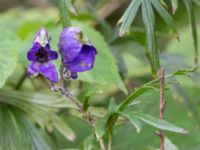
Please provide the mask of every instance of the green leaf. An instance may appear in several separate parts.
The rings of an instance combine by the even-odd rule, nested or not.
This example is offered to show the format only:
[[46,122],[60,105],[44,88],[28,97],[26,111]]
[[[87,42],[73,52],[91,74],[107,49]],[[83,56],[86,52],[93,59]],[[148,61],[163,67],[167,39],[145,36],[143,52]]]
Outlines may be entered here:
[[194,67],[190,69],[182,69],[177,71],[173,73],[173,76],[178,75],[183,75],[188,76],[188,73],[191,73],[197,71],[198,68],[196,67]]
[[132,104],[134,100],[135,100],[146,92],[150,90],[157,90],[159,86],[158,81],[159,80],[153,80],[151,81],[135,90],[124,100],[122,102],[118,107],[116,111],[111,114],[107,120],[108,120],[106,125],[108,128],[112,128],[115,123],[117,120],[119,114],[118,114],[115,112],[120,112],[125,110],[126,108]]
[[155,18],[153,10],[151,4],[149,0],[143,0],[142,7],[142,11],[143,21],[145,26],[146,34],[147,38],[146,39],[147,46],[146,50],[147,56],[150,62],[151,67],[153,75],[155,78],[157,75],[157,71],[160,66],[159,58],[159,54],[157,46],[155,34],[154,29]]
[[152,85],[152,82],[150,82],[142,86],[137,89],[136,89],[123,101],[120,105],[118,110],[121,111],[122,111],[127,108],[130,104],[132,104],[134,100],[135,100],[140,96],[146,92],[150,90],[158,90],[159,84],[158,84],[153,83]]
[[0,138],[0,149],[3,150],[21,150],[25,149],[30,150],[52,150],[52,149],[45,141],[36,128],[33,123],[32,123],[26,118],[24,114],[17,109],[10,107],[0,105],[0,133],[2,135]]
[[200,6],[200,0],[192,0],[195,4]]
[[137,117],[138,116],[136,116],[131,113],[128,112],[130,111],[125,111],[123,112],[119,112],[119,114],[127,118],[128,118],[132,125],[133,124],[135,127],[138,134],[141,130],[142,126],[142,125],[140,121]]
[[105,41],[101,34],[92,28],[88,25],[77,21],[72,21],[72,25],[75,26],[77,26],[81,28],[84,34],[91,40],[92,44],[96,47],[97,51],[96,59],[94,67],[91,71],[89,71],[82,73],[79,75],[79,79],[84,81],[93,83],[97,83],[109,86],[111,85],[115,85],[116,86],[124,92],[127,93],[127,90],[118,72],[119,72],[114,58],[107,43]]
[[55,115],[53,116],[52,114],[51,121],[52,119],[52,124],[65,138],[71,141],[74,141],[76,137],[74,132],[73,131],[70,127],[69,128],[65,122],[64,124],[64,121],[57,116]]
[[171,140],[166,137],[164,139],[164,146],[165,150],[179,150],[177,146],[173,143],[172,142]]
[[[145,52],[145,47],[142,45],[136,42],[135,43],[131,37],[130,39],[118,42],[116,42],[113,44],[112,45],[112,49],[114,49],[114,55],[117,60],[117,61],[121,74],[125,75],[125,77],[137,77],[144,76],[150,73],[151,72],[150,67],[147,61]],[[134,70],[133,68],[134,65]]]
[[178,7],[178,0],[171,0],[172,8],[172,13],[175,14]]
[[186,7],[188,13],[189,19],[191,26],[193,40],[194,46],[194,60],[197,65],[198,63],[198,44],[197,33],[197,29],[195,19],[196,21],[194,11],[193,9],[192,2],[191,0],[183,0],[184,3]]
[[166,9],[163,7],[159,1],[151,0],[151,2],[154,7],[162,18],[166,23],[173,31],[173,32],[177,34],[177,32],[174,26],[173,19]]
[[4,28],[0,28],[0,32],[2,36],[0,38],[0,71],[1,69],[0,78],[0,87],[1,89],[4,85],[8,77],[11,75],[15,68],[17,64],[18,59],[18,55],[19,51],[18,51],[20,46],[20,42],[21,42],[13,32],[8,30]]
[[[151,81],[136,89],[124,100],[121,103],[116,110],[116,112],[113,112],[109,117],[107,120],[108,120],[106,124],[106,125],[108,128],[112,128],[117,120],[119,115],[117,112],[121,112],[127,109],[134,101],[135,100],[139,97],[144,94],[148,91],[153,90],[159,91],[159,80],[157,79],[155,79]],[[174,74],[170,74],[165,76],[165,79],[174,77]],[[187,70],[189,72],[194,70]]]
[[136,113],[134,114],[133,112],[133,115],[137,115],[138,118],[144,122],[152,126],[160,129],[169,131],[179,133],[185,134],[189,132],[188,131],[184,129],[174,125],[164,120],[162,120],[158,118],[145,114],[140,113]]
[[84,141],[83,144],[83,150],[93,150],[94,147],[93,142],[95,139],[93,135],[88,136]]
[[109,115],[116,111],[117,107],[117,103],[116,105],[115,100],[113,97],[109,100],[108,112],[108,116]]
[[94,126],[95,132],[95,133],[97,140],[101,140],[100,139],[105,133],[105,129],[108,117],[109,116],[105,116],[105,117],[100,119],[97,121],[96,122]]
[[168,7],[164,0],[159,0],[159,1],[163,6],[167,8]]
[[116,111],[117,107],[116,102],[115,104],[115,99],[113,98],[111,98],[109,104],[107,114],[102,118],[98,120],[95,124],[95,133],[98,141],[103,135],[104,135],[106,131],[105,132],[106,128],[106,124],[110,115]]
[[118,24],[121,24],[120,31],[119,30],[119,35],[121,36],[125,33],[129,31],[131,25],[135,17],[142,2],[142,0],[132,0],[130,4],[123,15],[118,22]]
[[[32,33],[36,34],[34,33],[41,27],[42,21],[36,20],[34,21],[26,21],[21,24],[18,29],[17,33],[20,38],[24,40],[26,39],[27,40],[28,35]],[[34,37],[34,36],[33,34],[32,41]],[[29,47],[31,44],[30,42],[30,44]]]
[[[59,118],[55,112],[59,108],[65,108],[69,107],[74,108],[74,106],[67,102],[67,101],[52,95],[52,96],[47,95],[43,94],[36,94],[27,92],[25,93],[21,92],[7,91],[2,91],[4,92],[0,92],[0,102],[3,103],[7,104],[19,109],[24,112],[25,112],[26,116],[27,116],[35,121],[43,128],[47,127],[48,128],[49,126],[54,128],[60,132],[64,137],[71,141],[75,140],[75,135],[71,128]],[[68,106],[66,105],[69,104]]]

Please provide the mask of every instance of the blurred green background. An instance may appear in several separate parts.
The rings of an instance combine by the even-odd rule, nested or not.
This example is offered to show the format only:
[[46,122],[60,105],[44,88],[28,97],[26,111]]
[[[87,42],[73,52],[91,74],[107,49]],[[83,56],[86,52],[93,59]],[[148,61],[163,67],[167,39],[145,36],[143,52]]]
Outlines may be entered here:
[[[49,86],[42,76],[31,79],[24,78],[28,64],[26,57],[26,53],[31,47],[33,38],[37,30],[42,26],[48,29],[51,40],[52,49],[58,50],[57,44],[62,27],[58,20],[59,13],[56,0],[0,0],[0,85],[1,89],[0,94],[0,145],[12,144],[17,146],[0,146],[0,150],[45,150],[49,148],[57,150],[72,149],[83,149],[93,132],[93,129],[70,108],[66,109],[71,104],[60,104],[56,113],[75,133],[76,139],[72,142],[68,140],[58,131],[46,132],[45,130],[51,131],[51,124],[48,129],[40,128],[34,119],[25,114],[32,108],[22,109],[19,108],[26,105],[14,101],[16,94],[8,91],[27,93],[37,100],[44,102],[44,107],[50,93],[50,99],[55,100],[54,95],[49,92]],[[94,69],[79,75],[79,80],[73,81],[69,81],[68,85],[73,92],[77,95],[79,99],[83,100],[90,96],[89,102],[91,109],[95,109],[98,115],[105,114],[105,110],[108,106],[111,97],[115,98],[116,103],[120,103],[127,95],[137,87],[151,80],[151,69],[145,53],[145,32],[141,18],[141,12],[137,13],[136,19],[132,25],[129,34],[125,34],[122,38],[118,36],[119,27],[117,23],[130,2],[129,0],[76,0],[74,6],[78,12],[78,16],[71,15],[71,22],[73,26],[79,26],[97,48],[98,54]],[[170,84],[165,96],[167,102],[167,106],[165,114],[165,119],[172,123],[187,129],[191,133],[184,135],[173,133],[165,132],[166,136],[181,150],[200,150],[200,119],[199,115],[200,107],[200,73],[198,70],[189,77],[177,77],[173,80],[168,82],[175,82],[178,84]],[[179,6],[177,11],[173,16],[174,22],[179,34],[180,43],[170,31],[160,16],[156,13],[155,29],[160,51],[161,66],[165,67],[165,73],[169,74],[179,69],[190,68],[194,67],[194,47],[189,23],[186,10],[182,1],[179,1]],[[159,139],[155,134],[156,129],[142,123],[142,131],[138,134],[132,124],[125,120],[125,124],[116,125],[113,134],[113,150],[149,150],[159,148]],[[159,92],[155,91],[146,93],[136,100],[136,104],[132,106],[135,111],[142,111],[147,114],[155,116],[159,116]],[[200,28],[199,6],[194,6],[195,10],[198,34],[200,37],[199,26]],[[24,138],[20,139],[16,129],[16,124],[22,123],[20,130]],[[93,140],[94,145],[93,149],[99,149],[98,143]],[[42,99],[37,99],[38,93],[44,93]],[[26,137],[35,142],[29,146]],[[54,62],[59,69],[60,59]],[[169,11],[171,8],[170,3],[166,1]],[[42,116],[51,118],[49,113]],[[16,120],[13,124],[13,115]],[[22,133],[23,127],[27,130]],[[27,104],[31,107],[32,102]],[[39,146],[42,142],[44,147]],[[43,139],[48,146],[45,146]],[[24,83],[21,85],[21,79]],[[40,116],[39,112],[36,116]]]

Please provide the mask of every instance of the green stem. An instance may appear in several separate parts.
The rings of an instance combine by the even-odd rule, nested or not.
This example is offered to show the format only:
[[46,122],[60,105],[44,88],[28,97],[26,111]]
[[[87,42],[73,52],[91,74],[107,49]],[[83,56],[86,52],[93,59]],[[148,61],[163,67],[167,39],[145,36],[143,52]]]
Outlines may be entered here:
[[70,22],[70,18],[69,20],[70,16],[70,12],[71,0],[59,0],[59,10],[62,23],[64,29],[64,27],[67,27],[71,25]]
[[108,148],[108,150],[112,150],[112,130],[110,130],[108,134],[109,138],[108,136],[109,139]]

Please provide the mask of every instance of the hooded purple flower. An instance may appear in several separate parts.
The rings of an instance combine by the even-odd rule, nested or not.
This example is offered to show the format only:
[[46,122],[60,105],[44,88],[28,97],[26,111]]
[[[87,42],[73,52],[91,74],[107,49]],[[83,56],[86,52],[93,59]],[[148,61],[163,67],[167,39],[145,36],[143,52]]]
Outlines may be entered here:
[[83,72],[92,69],[94,64],[95,59],[95,55],[97,54],[95,47],[91,44],[87,37],[84,36],[80,28],[74,27],[67,27],[69,28],[64,28],[60,36],[59,44],[60,52],[62,57],[62,61],[65,66],[67,70],[67,76],[72,78],[75,79],[77,78],[77,73],[79,72]]
[[27,56],[28,60],[31,61],[31,65],[30,63],[27,73],[28,71],[28,76],[37,76],[39,73],[43,75],[49,80],[53,83],[59,82],[58,81],[58,73],[57,73],[55,65],[50,62],[58,58],[58,55],[56,51],[52,51],[50,48],[48,37],[48,34],[45,28],[40,28],[35,37],[33,41],[33,45],[31,49],[28,51]]

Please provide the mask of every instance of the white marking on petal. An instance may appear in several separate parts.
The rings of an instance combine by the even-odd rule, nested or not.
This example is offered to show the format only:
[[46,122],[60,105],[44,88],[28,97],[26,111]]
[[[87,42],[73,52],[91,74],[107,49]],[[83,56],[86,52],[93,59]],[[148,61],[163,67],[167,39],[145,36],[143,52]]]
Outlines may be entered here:
[[46,28],[41,28],[36,35],[34,42],[35,44],[36,42],[40,43],[40,45],[44,47],[49,41],[48,40],[48,34],[46,30],[44,29]]

